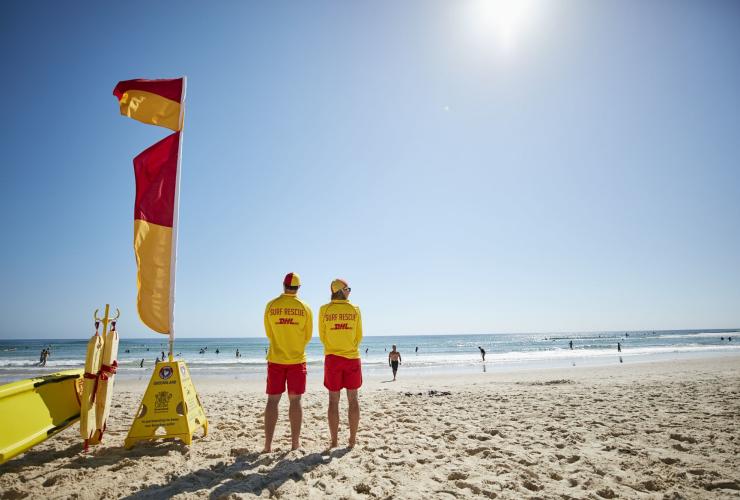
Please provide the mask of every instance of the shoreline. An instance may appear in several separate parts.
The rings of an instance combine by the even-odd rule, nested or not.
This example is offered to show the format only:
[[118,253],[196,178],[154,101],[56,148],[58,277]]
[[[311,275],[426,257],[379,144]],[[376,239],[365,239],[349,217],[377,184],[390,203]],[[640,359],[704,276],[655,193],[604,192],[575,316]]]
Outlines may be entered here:
[[[634,353],[628,350],[597,356],[586,356],[576,350],[572,356],[564,355],[558,358],[540,360],[500,361],[494,356],[488,355],[485,363],[474,357],[462,361],[453,359],[446,363],[431,362],[423,355],[418,357],[412,354],[405,357],[399,372],[414,377],[425,377],[443,373],[449,376],[474,375],[479,372],[494,373],[513,373],[579,367],[601,368],[619,366],[635,366],[647,363],[673,362],[682,363],[698,360],[740,357],[740,342],[736,348],[694,351],[687,352],[679,350],[649,355]],[[209,380],[214,379],[222,381],[236,380],[240,382],[261,381],[265,374],[265,360],[259,363],[215,365],[198,363],[197,358],[193,360],[185,359],[195,380]],[[80,368],[84,365],[67,364],[40,369],[32,367],[24,368],[0,368],[0,385],[18,380],[47,375],[63,370]],[[152,360],[142,368],[123,365],[119,366],[117,380],[123,382],[147,380],[151,375],[154,365]],[[363,356],[363,374],[368,378],[384,377],[390,372],[386,362],[369,361]],[[312,360],[307,366],[309,380],[323,377],[323,361]]]

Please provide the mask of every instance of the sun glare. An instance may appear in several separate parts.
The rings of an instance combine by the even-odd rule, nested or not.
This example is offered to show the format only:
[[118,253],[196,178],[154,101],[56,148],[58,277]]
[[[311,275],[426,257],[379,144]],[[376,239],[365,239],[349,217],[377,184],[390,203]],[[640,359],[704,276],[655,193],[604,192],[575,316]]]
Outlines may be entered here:
[[473,0],[469,3],[467,15],[470,33],[477,43],[493,44],[503,51],[507,52],[513,50],[531,24],[536,11],[536,0]]

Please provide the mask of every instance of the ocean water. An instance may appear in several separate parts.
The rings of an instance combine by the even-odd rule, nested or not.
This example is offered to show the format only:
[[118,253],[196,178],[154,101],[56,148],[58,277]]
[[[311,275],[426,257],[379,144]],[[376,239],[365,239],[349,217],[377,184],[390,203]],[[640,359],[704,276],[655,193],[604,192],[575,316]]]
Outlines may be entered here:
[[[562,334],[419,335],[409,336],[368,336],[363,339],[361,350],[364,374],[386,373],[388,369],[387,353],[395,342],[404,359],[400,371],[410,370],[420,373],[437,373],[441,370],[461,372],[496,371],[599,365],[723,355],[740,353],[740,330],[676,330],[670,331],[601,332]],[[266,338],[182,338],[175,341],[176,358],[186,360],[194,378],[201,376],[238,378],[263,377],[265,372],[265,350],[268,344]],[[84,367],[87,339],[71,340],[48,339],[44,340],[0,340],[0,383],[46,374],[65,369]],[[121,336],[119,351],[119,376],[124,377],[148,377],[156,360],[167,347],[167,336],[154,334],[146,339],[127,339],[124,332]],[[307,347],[309,374],[322,373],[323,353],[319,339],[316,335]],[[38,367],[40,351],[45,347],[52,349],[46,367]],[[486,363],[482,362],[478,346],[486,349]],[[617,341],[621,343],[623,352],[617,353]],[[237,348],[242,357],[235,357]],[[573,349],[568,345],[572,339]]]

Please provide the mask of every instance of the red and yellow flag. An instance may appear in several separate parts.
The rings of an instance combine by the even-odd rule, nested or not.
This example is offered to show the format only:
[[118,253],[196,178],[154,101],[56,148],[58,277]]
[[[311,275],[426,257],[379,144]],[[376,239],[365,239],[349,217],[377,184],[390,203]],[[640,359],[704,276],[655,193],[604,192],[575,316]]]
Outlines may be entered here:
[[136,182],[136,196],[134,212],[134,247],[138,271],[137,277],[138,291],[137,307],[140,317],[145,324],[156,332],[167,334],[170,329],[171,299],[171,285],[173,258],[173,227],[180,133],[176,132],[150,147],[134,158],[134,166]]
[[138,79],[122,81],[117,84],[113,92],[119,101],[121,114],[144,123],[156,125],[168,128],[174,131],[182,130],[182,120],[181,105],[183,85],[183,78],[178,79],[162,79],[152,80]]
[[137,306],[141,320],[150,328],[157,332],[174,336],[173,325],[173,314],[175,273],[178,173],[184,99],[185,80],[180,78],[152,80],[137,79],[118,82],[113,93],[119,100],[121,114],[145,123],[171,128],[175,132],[147,149],[134,158],[134,167],[136,182],[136,195],[134,211],[134,246],[137,268],[138,299]]

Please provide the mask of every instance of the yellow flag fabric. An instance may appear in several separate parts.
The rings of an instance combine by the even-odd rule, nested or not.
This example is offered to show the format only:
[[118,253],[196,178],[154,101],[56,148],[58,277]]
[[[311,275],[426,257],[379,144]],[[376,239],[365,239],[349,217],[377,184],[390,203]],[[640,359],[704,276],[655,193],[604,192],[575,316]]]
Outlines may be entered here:
[[121,114],[145,123],[156,125],[168,128],[174,131],[178,131],[181,129],[180,118],[180,104],[152,93],[141,91],[130,90],[123,94],[121,100],[119,101]]
[[134,220],[134,248],[138,271],[137,275],[138,293],[137,307],[141,319],[148,327],[157,332],[165,334],[169,333],[170,303],[170,282],[172,242],[172,228],[151,223],[141,220]]

